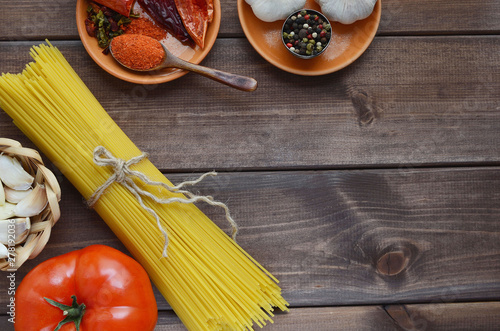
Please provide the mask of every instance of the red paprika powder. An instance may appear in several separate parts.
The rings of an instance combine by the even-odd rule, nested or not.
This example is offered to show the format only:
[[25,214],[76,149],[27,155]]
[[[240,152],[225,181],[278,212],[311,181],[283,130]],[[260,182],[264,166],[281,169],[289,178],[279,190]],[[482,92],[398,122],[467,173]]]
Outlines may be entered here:
[[129,24],[122,29],[128,34],[142,34],[153,38],[159,40],[165,39],[167,36],[167,31],[163,28],[157,25],[149,19],[144,17],[138,17],[140,18],[133,19],[130,24]]
[[136,34],[123,34],[112,39],[110,46],[114,57],[122,64],[132,69],[139,70],[148,70],[157,66],[163,61],[165,54],[164,50],[160,42],[153,38],[144,35]]

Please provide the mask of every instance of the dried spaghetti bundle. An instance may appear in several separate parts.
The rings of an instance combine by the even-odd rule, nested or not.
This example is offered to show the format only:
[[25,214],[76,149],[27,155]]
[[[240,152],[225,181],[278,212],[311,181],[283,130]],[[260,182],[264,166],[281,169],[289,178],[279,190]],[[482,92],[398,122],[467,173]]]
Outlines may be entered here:
[[[164,239],[154,218],[140,204],[135,196],[121,184],[115,182],[111,184],[95,204],[94,208],[137,260],[143,265],[154,283],[189,330],[252,330],[254,324],[261,326],[271,321],[274,306],[287,311],[287,302],[283,299],[276,279],[232,240],[193,204],[158,204],[148,198],[143,199],[144,204],[155,211],[169,237],[168,258],[162,258]],[[0,106],[13,118],[15,123],[62,172],[87,200],[95,191],[113,175],[113,168],[96,166],[93,161],[93,151],[98,146],[103,146],[117,158],[129,160],[142,154],[110,117],[57,49],[50,44],[32,48],[31,54],[35,61],[27,65],[22,74],[3,74],[0,78]],[[130,167],[154,181],[172,185],[158,169],[146,158]],[[164,188],[152,187],[134,178],[137,186],[163,198],[180,196]]]

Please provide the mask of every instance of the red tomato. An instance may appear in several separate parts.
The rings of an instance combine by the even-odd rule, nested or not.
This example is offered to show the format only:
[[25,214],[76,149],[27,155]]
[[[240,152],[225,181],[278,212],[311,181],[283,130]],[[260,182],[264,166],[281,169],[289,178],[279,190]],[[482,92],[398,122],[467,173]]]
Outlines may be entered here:
[[[25,276],[15,294],[16,311],[15,330],[30,331],[54,331],[58,325],[67,315],[63,315],[63,310],[48,302],[45,298],[67,306],[72,306],[72,296],[76,296],[78,305],[85,305],[79,331],[136,331],[146,331],[154,329],[157,319],[157,307],[150,280],[142,266],[132,258],[113,248],[101,245],[94,245],[52,258],[38,265]],[[76,324],[72,321],[61,326],[60,331],[71,331],[76,330]],[[79,311],[78,307],[68,315]]]

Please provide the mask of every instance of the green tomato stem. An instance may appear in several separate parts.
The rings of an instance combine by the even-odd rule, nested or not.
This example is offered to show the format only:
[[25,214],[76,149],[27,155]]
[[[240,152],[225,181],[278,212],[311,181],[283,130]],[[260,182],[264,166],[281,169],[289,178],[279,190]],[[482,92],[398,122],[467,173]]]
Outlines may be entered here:
[[50,304],[62,310],[65,317],[57,326],[53,331],[58,331],[64,324],[74,322],[77,331],[79,331],[81,322],[86,308],[85,304],[78,304],[77,299],[75,295],[71,296],[73,300],[71,306],[65,305],[58,302],[54,300],[44,297],[45,300]]

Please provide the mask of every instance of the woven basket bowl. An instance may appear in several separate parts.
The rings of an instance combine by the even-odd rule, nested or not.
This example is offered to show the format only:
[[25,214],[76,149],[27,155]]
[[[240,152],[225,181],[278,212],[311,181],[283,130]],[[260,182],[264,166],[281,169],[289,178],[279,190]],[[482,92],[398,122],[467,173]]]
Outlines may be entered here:
[[59,184],[55,176],[49,169],[45,167],[40,155],[37,151],[32,149],[23,147],[20,143],[14,140],[5,138],[0,138],[0,153],[2,153],[18,159],[26,171],[35,177],[33,184],[37,183],[45,186],[48,202],[47,206],[36,216],[30,217],[31,227],[29,235],[24,242],[15,246],[15,254],[8,259],[0,259],[0,270],[5,271],[16,271],[26,260],[35,258],[43,249],[47,243],[50,237],[52,228],[60,217],[60,213],[59,202],[61,198],[61,192]]

